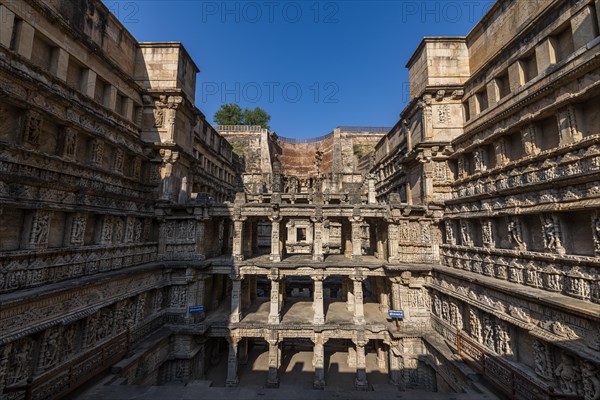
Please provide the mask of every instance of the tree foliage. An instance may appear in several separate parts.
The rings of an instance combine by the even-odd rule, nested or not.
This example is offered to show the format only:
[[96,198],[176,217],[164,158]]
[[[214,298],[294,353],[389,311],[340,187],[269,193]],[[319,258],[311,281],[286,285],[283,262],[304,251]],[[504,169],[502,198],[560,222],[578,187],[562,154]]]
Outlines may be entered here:
[[244,111],[244,125],[259,125],[266,129],[270,129],[269,123],[271,116],[263,109],[257,106],[254,110],[246,109]]
[[244,125],[244,112],[239,105],[233,103],[228,104],[223,104],[217,112],[215,113],[214,118],[215,122],[219,125]]
[[232,103],[227,104],[223,104],[214,116],[214,121],[219,125],[259,125],[266,129],[270,129],[269,122],[271,117],[264,109],[257,107],[252,110],[247,108],[243,110],[238,104]]

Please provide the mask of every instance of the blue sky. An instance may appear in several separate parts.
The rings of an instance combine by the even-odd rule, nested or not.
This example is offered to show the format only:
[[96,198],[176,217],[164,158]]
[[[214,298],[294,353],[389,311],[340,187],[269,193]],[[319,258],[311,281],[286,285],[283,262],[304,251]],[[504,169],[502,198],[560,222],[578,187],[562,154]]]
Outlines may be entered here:
[[272,115],[271,128],[283,137],[315,137],[328,133],[337,126],[353,125],[368,126],[394,126],[408,100],[408,75],[405,66],[423,36],[455,36],[467,34],[494,1],[317,1],[311,0],[231,1],[188,0],[184,1],[147,0],[143,1],[103,0],[107,6],[139,41],[181,41],[199,67],[196,102],[209,121],[222,103],[237,102],[243,107],[262,107]]

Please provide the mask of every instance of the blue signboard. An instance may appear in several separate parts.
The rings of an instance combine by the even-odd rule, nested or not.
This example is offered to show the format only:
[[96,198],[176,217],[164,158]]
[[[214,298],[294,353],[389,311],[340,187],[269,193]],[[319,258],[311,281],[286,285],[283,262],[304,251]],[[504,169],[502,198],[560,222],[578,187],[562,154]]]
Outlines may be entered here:
[[403,319],[404,317],[404,312],[401,310],[389,310],[389,317],[393,319]]
[[205,311],[204,306],[205,305],[199,305],[197,306],[189,306],[189,313],[202,313]]

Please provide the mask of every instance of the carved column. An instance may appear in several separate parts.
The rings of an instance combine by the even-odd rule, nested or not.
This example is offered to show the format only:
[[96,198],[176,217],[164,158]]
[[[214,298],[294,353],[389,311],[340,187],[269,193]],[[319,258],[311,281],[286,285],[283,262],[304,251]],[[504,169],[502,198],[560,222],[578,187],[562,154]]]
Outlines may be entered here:
[[241,290],[242,276],[235,274],[231,274],[230,278],[232,282],[231,299],[231,308],[230,323],[239,323],[241,320]]
[[398,277],[393,277],[395,278],[390,278],[390,280],[392,284],[392,306],[394,310],[402,310],[401,297],[401,284],[402,280]]
[[242,237],[243,241],[242,246],[242,252],[244,259],[251,258],[254,253],[255,230],[256,222],[251,220],[246,220],[242,232]]
[[32,215],[25,232],[25,236],[27,239],[27,247],[31,249],[42,249],[48,247],[48,240],[50,232],[50,225],[52,217],[52,211],[44,210],[36,210]]
[[473,246],[472,229],[472,225],[471,221],[466,220],[462,219],[464,220],[460,220],[461,246]]
[[275,273],[269,276],[269,278],[271,281],[270,309],[268,320],[269,324],[280,324],[280,281],[281,277]]
[[246,309],[250,307],[252,303],[252,295],[251,286],[253,282],[253,280],[251,276],[245,275],[242,284],[241,292],[241,296],[242,300],[241,301],[242,309]]
[[478,148],[473,152],[474,172],[477,173],[483,172],[487,170],[487,160],[486,153],[484,148]]
[[[206,246],[206,240],[205,235],[206,229],[206,225],[204,220],[196,220],[196,252],[200,259],[205,260],[207,251]],[[219,249],[218,252],[219,254],[221,249]]]
[[570,105],[556,114],[559,127],[560,146],[571,144],[581,140],[582,138],[581,127],[580,129],[581,124],[580,120],[581,118],[580,114],[574,105]]
[[323,390],[325,386],[325,376],[324,353],[324,340],[322,334],[316,334],[313,340],[314,344],[313,353],[313,361],[312,363],[315,371],[315,375],[313,383],[313,389]]
[[384,348],[384,345],[382,340],[377,340],[376,342],[377,356],[377,360],[378,368],[382,371],[386,371],[387,369],[387,356],[386,352]]
[[257,276],[255,275],[251,276],[250,277],[250,293],[251,303],[255,301],[257,298]]
[[313,306],[314,313],[313,324],[316,325],[322,325],[325,323],[323,291],[323,284],[324,276],[321,274],[313,276],[312,277],[314,283]]
[[232,251],[233,259],[236,261],[243,261],[244,258],[242,253],[243,249],[242,244],[243,246],[243,231],[245,218],[243,219],[235,219],[234,222],[233,248]]
[[402,364],[400,351],[397,347],[390,344],[389,357],[389,380],[391,385],[402,387]]
[[162,162],[160,169],[161,186],[160,197],[160,201],[173,201],[176,191],[173,173],[174,166],[179,158],[179,152],[174,151],[167,149],[161,149],[160,151]]
[[281,262],[280,235],[280,226],[281,218],[276,217],[274,218],[268,218],[272,221],[271,240],[271,251],[270,260],[273,262]]
[[526,155],[536,155],[540,153],[540,149],[538,143],[538,132],[537,128],[534,124],[530,124],[524,128],[521,135],[523,147]]
[[592,229],[594,242],[595,252],[596,256],[600,256],[600,213],[595,213],[592,218]]
[[484,247],[493,248],[495,247],[495,242],[493,232],[493,224],[491,219],[484,219],[481,224],[482,228],[482,240]]
[[267,380],[266,387],[271,388],[279,388],[279,383],[278,372],[280,360],[280,355],[279,340],[276,338],[270,338],[268,341],[269,345],[268,368],[268,375]]
[[542,231],[544,239],[544,245],[545,249],[553,253],[561,255],[565,253],[564,247],[562,245],[562,237],[559,223],[558,218],[555,214],[545,214],[540,217],[542,225]]
[[77,131],[70,127],[65,127],[62,132],[62,157],[66,159],[71,160],[75,159],[76,155],[78,138]]
[[248,338],[246,338],[241,340],[239,345],[238,348],[238,363],[241,365],[246,365],[248,362],[248,356],[249,342]]
[[360,261],[362,258],[362,225],[363,219],[359,216],[350,217],[350,221],[352,226],[352,261]]
[[446,243],[451,245],[455,245],[456,243],[456,239],[454,229],[454,222],[451,220],[446,220],[444,222],[446,238]]
[[74,246],[80,246],[84,245],[85,233],[86,229],[87,217],[87,213],[76,213],[69,216],[67,220],[67,225],[66,229],[68,230],[67,236],[69,245]]
[[522,225],[520,217],[516,216],[508,217],[507,225],[507,229],[509,238],[509,242],[516,248],[520,250],[526,250],[526,245],[523,238],[522,229]]
[[370,174],[367,176],[368,182],[368,204],[375,204],[377,203],[376,196],[376,177],[374,174]]
[[318,262],[324,262],[323,245],[323,223],[321,218],[311,218],[314,225],[314,229],[313,252],[313,261]]
[[398,259],[398,250],[399,228],[397,222],[389,222],[388,227],[388,246],[389,262],[396,262]]
[[41,115],[37,111],[28,110],[25,115],[23,127],[23,134],[22,141],[34,147],[39,146],[39,142],[42,131],[43,119]]
[[507,152],[506,144],[506,140],[503,136],[494,142],[494,151],[496,155],[496,167],[503,166],[507,164],[509,160]]
[[365,391],[369,390],[369,385],[367,380],[366,365],[366,358],[365,347],[369,340],[359,339],[354,342],[356,345],[356,373],[355,386],[356,390]]
[[239,382],[237,370],[238,370],[238,346],[240,339],[239,337],[229,337],[227,338],[229,345],[228,366],[226,383],[226,387],[237,387]]
[[364,279],[361,272],[353,276],[352,277],[354,289],[354,311],[353,322],[358,325],[362,325],[365,324],[364,310],[363,297],[363,290],[362,283]]
[[350,344],[348,348],[347,363],[349,367],[356,367],[357,363],[356,354],[356,349],[353,344]]
[[[351,278],[343,278],[343,286],[342,290],[346,295],[347,310],[350,311],[354,311],[354,303],[355,305],[354,296],[354,289],[353,284]],[[345,289],[344,287],[345,284]]]

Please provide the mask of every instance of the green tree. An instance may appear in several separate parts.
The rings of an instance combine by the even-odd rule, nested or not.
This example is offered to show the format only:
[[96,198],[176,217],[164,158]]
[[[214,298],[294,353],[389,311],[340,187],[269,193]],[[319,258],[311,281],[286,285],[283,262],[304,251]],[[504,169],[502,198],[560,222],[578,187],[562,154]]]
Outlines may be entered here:
[[244,125],[244,117],[245,111],[243,111],[239,105],[234,103],[220,105],[222,106],[220,108],[214,115],[214,121],[219,125]]
[[257,106],[254,110],[246,109],[244,111],[244,125],[257,125],[261,126],[266,129],[270,129],[269,123],[271,116],[263,109]]

